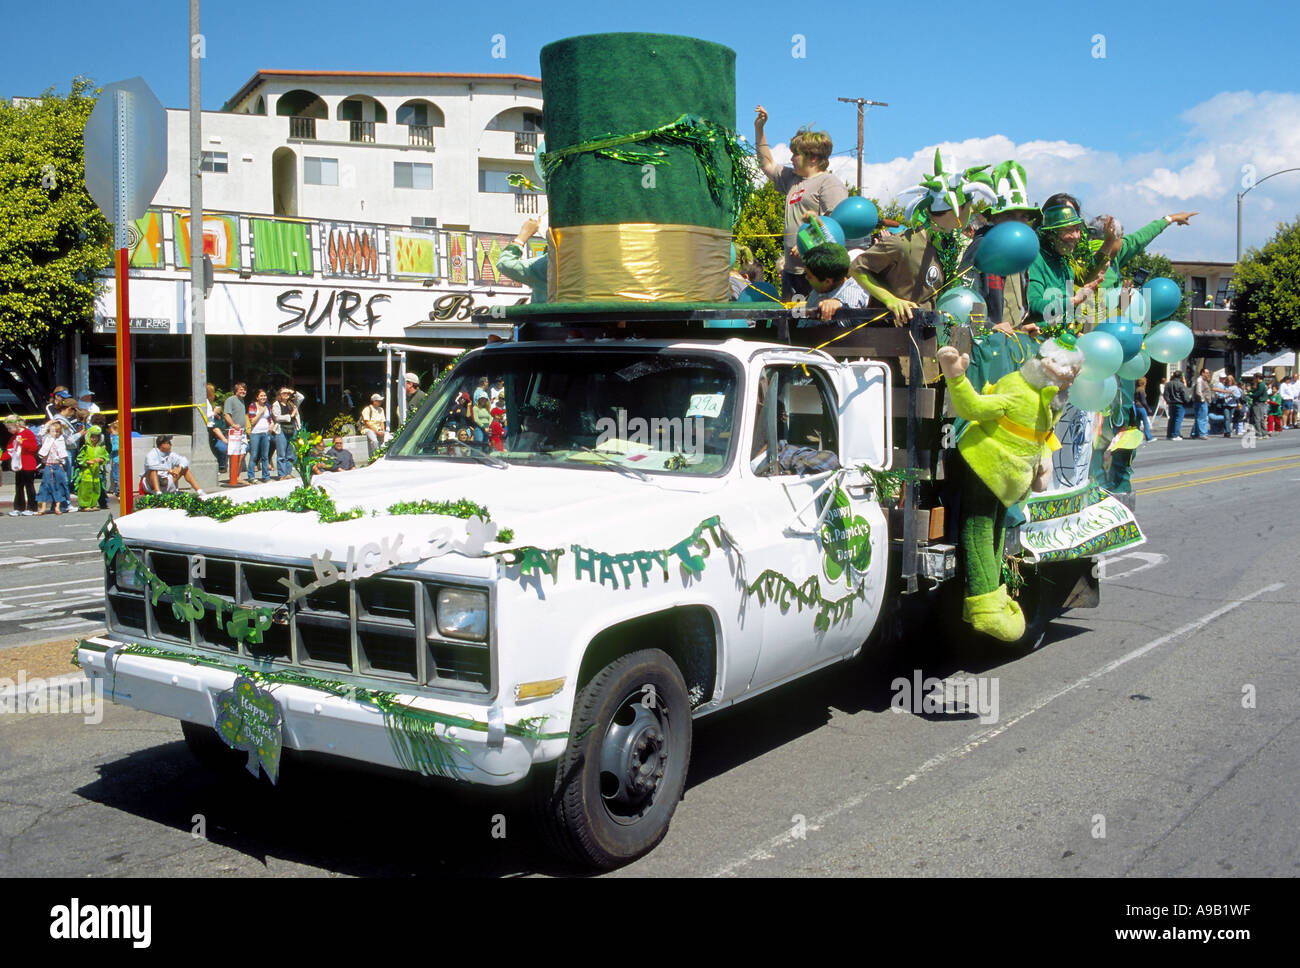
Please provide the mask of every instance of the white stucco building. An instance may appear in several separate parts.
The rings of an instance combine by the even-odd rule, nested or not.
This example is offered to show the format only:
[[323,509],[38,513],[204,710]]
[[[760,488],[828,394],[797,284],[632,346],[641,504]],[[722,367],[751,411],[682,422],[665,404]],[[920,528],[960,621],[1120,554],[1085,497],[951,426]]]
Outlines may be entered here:
[[[519,303],[529,290],[495,275],[495,256],[528,216],[544,209],[544,197],[508,185],[511,172],[539,181],[533,164],[541,127],[541,79],[509,74],[363,73],[260,70],[219,111],[202,114],[203,250],[213,262],[213,285],[204,304],[211,381],[227,389],[237,379],[258,387],[290,382],[327,410],[348,389],[353,401],[383,387],[383,361],[374,345],[380,340],[470,344],[509,328],[486,314],[490,306]],[[168,110],[168,172],[147,215],[133,226],[129,293],[137,405],[177,402],[179,366],[187,370],[190,324],[188,112]],[[112,334],[116,325],[115,291],[111,278],[97,304],[95,334],[86,348],[92,387],[112,396]]]

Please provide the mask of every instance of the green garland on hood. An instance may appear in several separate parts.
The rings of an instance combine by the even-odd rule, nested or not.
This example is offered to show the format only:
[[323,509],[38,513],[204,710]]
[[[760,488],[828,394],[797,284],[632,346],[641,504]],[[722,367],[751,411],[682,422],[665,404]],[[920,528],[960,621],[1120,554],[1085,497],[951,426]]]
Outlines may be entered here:
[[[240,674],[264,685],[293,685],[355,700],[380,710],[396,758],[403,768],[426,775],[463,779],[464,771],[456,761],[454,753],[469,754],[461,744],[445,735],[447,727],[487,733],[489,724],[470,718],[440,713],[400,702],[396,693],[353,686],[338,680],[326,679],[289,669],[262,670],[208,656],[186,653],[133,643],[122,648],[119,653],[207,666]],[[544,717],[527,717],[504,727],[505,735],[539,741],[568,738],[568,732],[541,733]],[[441,736],[434,730],[437,724],[445,728]],[[84,641],[82,647],[99,648]]]
[[[181,510],[191,517],[207,517],[223,522],[242,515],[264,511],[317,512],[322,524],[356,519],[366,515],[361,507],[339,512],[330,495],[321,488],[298,486],[286,497],[269,497],[238,503],[223,495],[203,499],[191,492],[178,492],[140,496],[136,505],[138,509],[166,509]],[[462,497],[453,501],[434,501],[426,500],[398,502],[386,508],[388,515],[411,515],[434,514],[466,519],[473,517],[489,522],[491,518],[488,508]],[[514,534],[507,528],[504,533]]]
[[207,517],[224,522],[242,515],[264,511],[288,511],[296,513],[316,512],[321,523],[330,523],[363,517],[365,512],[361,507],[339,512],[330,494],[318,487],[298,486],[286,497],[267,497],[245,502],[234,502],[225,494],[202,499],[192,492],[175,492],[140,496],[136,502],[136,510],[167,509],[182,510],[190,517]]

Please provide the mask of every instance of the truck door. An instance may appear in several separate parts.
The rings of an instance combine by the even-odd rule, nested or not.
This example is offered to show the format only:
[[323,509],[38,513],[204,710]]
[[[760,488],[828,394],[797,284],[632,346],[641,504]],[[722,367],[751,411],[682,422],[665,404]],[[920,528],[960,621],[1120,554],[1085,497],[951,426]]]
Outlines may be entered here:
[[[836,375],[822,364],[773,364],[762,369],[750,433],[749,462],[756,526],[744,543],[747,581],[763,584],[765,603],[757,593],[748,595],[746,607],[761,618],[762,640],[751,689],[761,689],[852,652],[860,645],[873,613],[865,601],[853,600],[852,619],[845,616],[843,607],[818,629],[818,615],[825,611],[822,603],[844,600],[855,593],[840,562],[828,558],[822,530],[829,520],[850,525],[858,517],[866,525],[861,536],[844,535],[835,548],[860,549],[866,532],[884,535],[883,517],[860,485],[856,499],[841,485],[850,475],[840,470],[842,424]],[[800,605],[795,588],[813,592],[817,601]],[[854,470],[852,480],[861,485],[861,475]],[[839,508],[827,508],[827,502],[842,502]]]

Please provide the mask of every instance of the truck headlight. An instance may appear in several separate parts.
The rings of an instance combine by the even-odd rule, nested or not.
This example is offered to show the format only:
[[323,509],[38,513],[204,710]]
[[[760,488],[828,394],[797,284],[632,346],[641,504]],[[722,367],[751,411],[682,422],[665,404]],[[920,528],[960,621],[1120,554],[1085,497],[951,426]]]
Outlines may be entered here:
[[441,635],[453,638],[483,641],[487,638],[487,625],[488,599],[485,592],[442,587],[438,592],[436,600],[436,618],[438,631]]

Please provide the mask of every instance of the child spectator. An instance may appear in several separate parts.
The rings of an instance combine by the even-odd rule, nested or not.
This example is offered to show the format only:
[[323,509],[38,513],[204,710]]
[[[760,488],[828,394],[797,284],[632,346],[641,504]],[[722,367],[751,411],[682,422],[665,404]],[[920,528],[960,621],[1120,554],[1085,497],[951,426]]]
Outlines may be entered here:
[[[816,309],[818,317],[823,322],[832,320],[834,313],[841,307],[853,309],[867,308],[868,296],[865,290],[848,275],[850,263],[846,249],[837,243],[824,243],[809,250],[804,257],[805,278],[811,288],[806,305],[809,311]],[[809,319],[800,321],[799,326],[812,325]]]
[[43,466],[42,480],[38,497],[39,503],[48,504],[48,509],[37,514],[61,514],[69,509],[69,484],[65,463],[69,455],[64,437],[64,425],[57,420],[52,420],[47,426],[45,438],[38,451],[38,460]]

